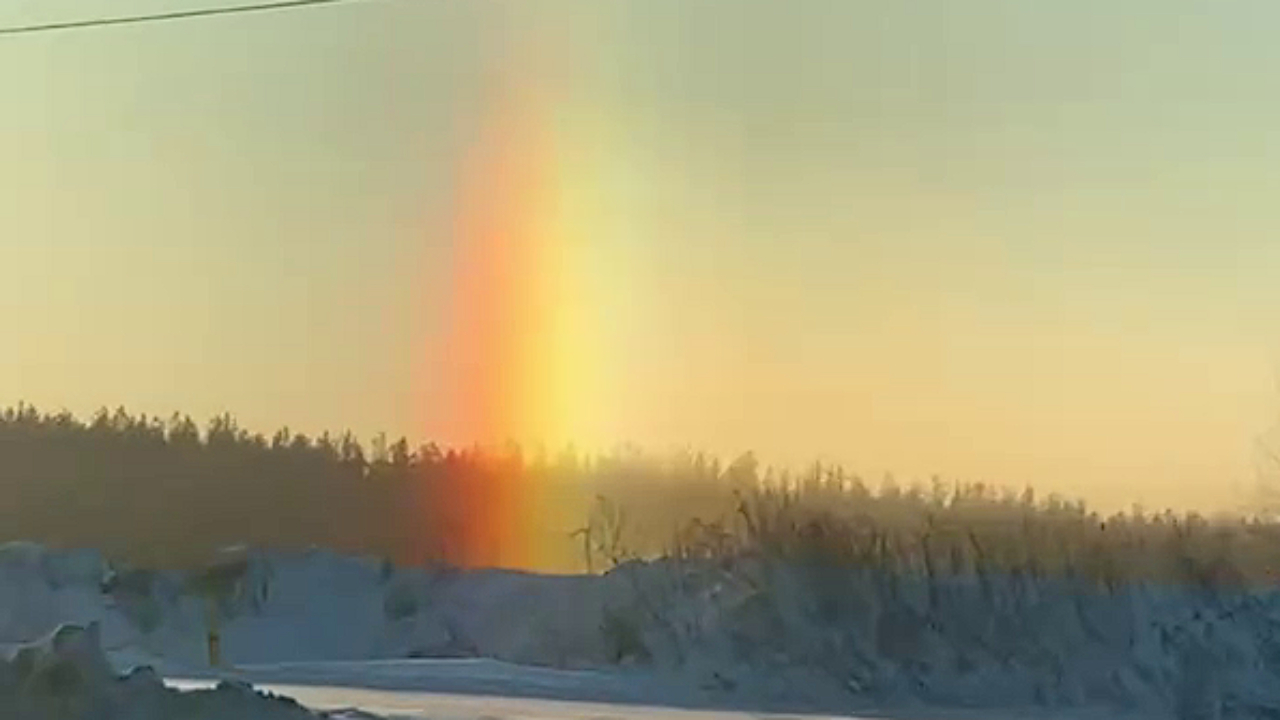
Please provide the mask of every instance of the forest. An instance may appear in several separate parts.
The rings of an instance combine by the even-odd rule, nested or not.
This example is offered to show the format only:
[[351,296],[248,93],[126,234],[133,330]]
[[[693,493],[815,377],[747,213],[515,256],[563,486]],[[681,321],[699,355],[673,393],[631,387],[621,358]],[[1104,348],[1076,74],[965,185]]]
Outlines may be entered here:
[[1280,524],[1259,517],[1207,518],[1191,513],[1130,511],[1103,517],[1078,500],[934,478],[929,485],[899,486],[888,479],[875,488],[837,466],[816,465],[800,473],[761,469],[750,452],[727,464],[698,453],[647,454],[633,447],[591,457],[573,452],[528,456],[514,445],[499,450],[451,449],[376,438],[367,446],[350,433],[310,436],[281,429],[269,436],[244,430],[230,414],[214,417],[202,427],[185,414],[164,418],[103,409],[84,421],[67,412],[49,413],[25,403],[0,411],[0,540],[35,541],[59,548],[95,547],[111,557],[156,567],[187,566],[232,543],[284,549],[323,548],[379,556],[402,565],[449,561],[448,522],[438,510],[439,498],[497,474],[557,489],[584,509],[580,523],[555,530],[576,562],[560,571],[601,571],[635,558],[778,554],[828,564],[891,567],[897,572],[932,575],[980,572],[1070,576],[1106,586],[1137,579],[1179,582],[1208,588],[1273,582],[1280,563]]

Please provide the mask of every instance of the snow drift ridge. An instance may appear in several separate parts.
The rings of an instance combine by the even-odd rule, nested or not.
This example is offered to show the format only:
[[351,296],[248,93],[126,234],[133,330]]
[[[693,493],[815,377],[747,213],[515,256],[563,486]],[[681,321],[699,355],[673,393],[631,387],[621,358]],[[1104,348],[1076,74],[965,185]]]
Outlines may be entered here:
[[[315,550],[301,553],[247,552],[241,576],[219,600],[225,659],[234,665],[407,658],[476,657],[562,669],[604,669],[627,682],[663,682],[671,698],[718,698],[768,707],[836,709],[856,704],[919,701],[937,705],[1045,707],[1096,704],[1182,717],[1280,717],[1280,594],[1273,590],[1221,593],[1136,583],[1104,589],[1064,577],[957,575],[931,579],[884,569],[812,566],[745,556],[720,562],[670,561],[625,564],[602,576],[542,576],[515,572],[393,567],[380,561]],[[205,602],[182,574],[112,567],[92,552],[56,552],[25,544],[0,546],[0,643],[28,642],[62,623],[96,623],[109,658],[122,670],[145,663],[174,674],[205,666]]]

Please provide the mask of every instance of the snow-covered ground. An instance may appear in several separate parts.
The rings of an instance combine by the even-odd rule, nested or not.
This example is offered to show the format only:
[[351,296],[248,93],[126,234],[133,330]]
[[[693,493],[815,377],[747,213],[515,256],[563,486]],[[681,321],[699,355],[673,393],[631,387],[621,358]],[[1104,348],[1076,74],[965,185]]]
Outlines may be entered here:
[[[418,665],[388,673],[388,663],[345,663],[314,675],[300,668],[258,669],[240,675],[262,691],[289,697],[314,710],[334,712],[357,710],[396,720],[832,720],[843,717],[855,720],[1007,720],[1032,717],[1038,720],[1151,720],[1164,716],[1114,712],[1098,708],[1070,709],[1018,708],[1001,711],[948,709],[919,706],[889,709],[866,707],[839,714],[782,714],[748,710],[684,708],[661,704],[667,699],[660,692],[633,702],[612,702],[554,699],[544,683],[523,684],[518,671],[508,675],[503,686],[490,693],[479,692],[475,685],[461,681],[453,692],[406,689],[423,683],[447,688],[456,668],[444,670],[438,678]],[[212,688],[213,680],[167,679],[169,686],[184,690]],[[579,698],[593,694],[589,687],[559,687],[560,695]],[[401,675],[405,682],[388,681],[388,675]],[[287,676],[295,682],[277,682]]]
[[[595,674],[566,673],[561,676],[541,675],[532,670],[510,667],[483,674],[492,682],[500,681],[514,696],[369,689],[366,684],[416,684],[433,675],[438,683],[464,685],[473,678],[462,663],[344,662],[320,668],[313,664],[236,669],[236,680],[164,680],[148,669],[137,669],[123,676],[116,673],[101,650],[99,625],[85,627],[64,625],[38,642],[23,645],[13,656],[0,660],[0,717],[15,720],[340,720],[750,720],[795,720],[791,718],[742,712],[682,709],[637,703],[624,704],[540,699],[520,696],[530,687],[549,693],[571,693],[600,679]],[[918,720],[976,720],[977,716],[928,712],[893,716]],[[270,675],[296,677],[306,684],[274,684],[263,681]],[[1074,720],[1101,720],[1100,716],[1054,716]],[[343,683],[329,686],[316,683],[317,679]]]
[[0,659],[0,716],[8,720],[313,720],[346,718],[347,713],[314,713],[292,700],[265,695],[242,683],[220,683],[214,687],[181,692],[165,686],[160,676],[143,667],[121,676],[109,664],[101,648],[100,626],[93,622],[87,626],[62,625],[37,642],[25,644],[8,657]]
[[[546,693],[571,693],[600,679],[595,674],[569,673],[554,677],[515,667],[487,673],[490,682],[499,681],[516,695],[456,694],[361,687],[368,684],[417,684],[434,675],[437,683],[463,685],[473,679],[461,663],[344,662],[320,668],[312,664],[236,669],[234,680],[163,680],[149,669],[136,669],[125,675],[115,673],[100,646],[100,627],[95,622],[86,627],[63,625],[38,642],[22,645],[13,656],[0,660],[0,717],[17,720],[305,720],[675,720],[796,720],[758,713],[684,709],[637,703],[624,704],[540,699],[520,696],[530,687]],[[921,712],[893,716],[918,720],[975,720],[980,716]],[[274,684],[263,681],[270,675],[295,677],[306,684]],[[1063,720],[1101,720],[1101,716],[1071,715]],[[342,685],[317,685],[316,680],[339,681]],[[808,716],[809,720],[823,720],[837,716]]]
[[[255,684],[264,691],[292,698],[309,708],[320,711],[358,710],[386,718],[422,720],[480,720],[484,718],[507,720],[689,720],[763,720],[784,717],[736,711],[699,710],[647,705],[555,700],[503,695],[458,694],[387,690],[339,686]],[[210,688],[207,682],[177,680],[168,682],[172,687],[185,690]],[[824,720],[824,716],[812,716],[812,720]],[[799,720],[794,716],[787,716],[785,720]]]
[[[301,553],[244,553],[237,578],[217,606],[224,658],[239,679],[261,686],[291,686],[315,700],[359,696],[371,703],[426,703],[428,713],[441,702],[509,702],[478,698],[511,697],[511,717],[551,710],[538,703],[580,701],[610,705],[603,717],[627,717],[647,706],[809,713],[877,715],[873,709],[916,720],[952,717],[944,708],[1016,708],[1011,715],[1047,717],[1102,706],[1166,717],[1280,717],[1280,596],[1273,592],[1222,596],[1141,585],[1101,591],[1062,580],[958,576],[933,581],[857,570],[837,573],[744,560],[731,567],[706,563],[633,564],[598,577],[391,567],[376,560],[316,551]],[[147,665],[168,679],[207,680],[207,602],[189,576],[113,568],[94,552],[51,552],[29,543],[0,546],[0,650],[41,639],[61,623],[95,624],[107,658],[118,673]]]
[[[683,709],[660,706],[552,700],[490,695],[464,695],[309,685],[262,685],[261,690],[289,697],[314,710],[336,712],[354,710],[375,714],[388,720],[838,720],[1010,720],[1033,717],[1037,720],[1116,720],[1125,716],[1096,710],[1016,711],[993,713],[989,710],[950,710],[920,708],[893,712],[875,711],[846,715],[783,715],[744,711]],[[189,690],[208,687],[207,683],[175,682],[175,687]]]

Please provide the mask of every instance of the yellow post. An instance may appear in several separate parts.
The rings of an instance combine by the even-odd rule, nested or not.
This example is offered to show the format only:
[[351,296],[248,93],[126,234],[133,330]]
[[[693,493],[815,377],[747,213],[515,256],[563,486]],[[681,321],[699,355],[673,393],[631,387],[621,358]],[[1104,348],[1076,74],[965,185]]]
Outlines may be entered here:
[[218,618],[217,603],[215,597],[209,596],[207,600],[207,638],[209,663],[212,668],[219,668],[222,664],[221,658],[220,635],[218,624]]

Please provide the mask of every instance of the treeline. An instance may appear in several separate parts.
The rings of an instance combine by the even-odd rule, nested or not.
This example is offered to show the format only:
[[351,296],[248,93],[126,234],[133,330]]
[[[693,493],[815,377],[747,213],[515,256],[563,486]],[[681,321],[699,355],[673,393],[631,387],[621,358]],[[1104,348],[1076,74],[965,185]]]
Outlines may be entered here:
[[761,487],[739,496],[736,514],[729,522],[691,523],[680,536],[674,550],[677,557],[728,560],[745,557],[770,557],[808,566],[870,569],[893,576],[937,578],[963,576],[1074,580],[1100,588],[1115,589],[1131,582],[1153,582],[1211,592],[1275,585],[1280,579],[1280,523],[1259,517],[1206,517],[1196,513],[1130,511],[1105,515],[1089,510],[1085,503],[1054,496],[1039,500],[1031,490],[1015,493],[986,485],[933,482],[930,487],[901,488],[890,484],[873,493],[859,482],[842,482],[820,472],[790,486]]
[[342,550],[377,553],[405,563],[424,558],[438,539],[431,536],[424,493],[428,484],[446,475],[466,475],[471,460],[463,454],[441,452],[432,446],[411,450],[406,442],[376,443],[370,452],[350,434],[312,437],[282,429],[269,437],[244,430],[229,414],[213,418],[202,428],[185,415],[162,418],[101,410],[86,422],[66,412],[46,413],[22,403],[0,412],[0,538],[41,541],[56,546],[97,547],[110,554],[156,564],[187,563],[229,543],[243,542],[282,547],[322,545]]
[[[59,547],[90,547],[143,564],[169,566],[197,563],[219,548],[236,543],[291,549],[319,546],[339,551],[379,555],[403,564],[453,559],[451,541],[459,536],[458,506],[474,511],[496,479],[539,486],[562,511],[560,526],[543,528],[562,549],[556,571],[601,570],[634,557],[664,555],[726,558],[745,554],[817,558],[843,565],[888,565],[909,573],[994,572],[1035,575],[1073,575],[1109,585],[1140,577],[1215,586],[1274,582],[1280,563],[1280,523],[1255,519],[1208,519],[1192,514],[1129,512],[1102,517],[1079,502],[974,484],[942,483],[901,487],[888,482],[876,490],[838,466],[816,465],[798,475],[759,468],[749,453],[726,465],[692,451],[657,456],[630,449],[590,457],[567,451],[553,457],[527,456],[514,446],[499,451],[459,450],[376,439],[367,447],[350,433],[309,436],[282,429],[269,437],[242,429],[230,415],[215,416],[202,427],[185,415],[160,418],[103,409],[86,421],[23,404],[0,411],[0,540],[32,540]],[[456,496],[471,496],[472,506],[451,503]]]
[[[270,436],[245,430],[227,413],[201,424],[180,413],[166,418],[102,409],[85,421],[67,412],[48,413],[26,403],[0,411],[0,540],[31,540],[59,547],[90,547],[139,563],[170,566],[199,562],[220,547],[238,543],[293,549],[319,546],[341,551],[375,554],[406,564],[450,559],[450,541],[466,518],[448,516],[445,500],[459,494],[482,495],[496,476],[565,490],[558,499],[581,509],[576,524],[585,524],[589,498],[603,492],[658,523],[631,522],[625,537],[629,547],[656,550],[677,525],[662,496],[679,495],[684,513],[718,514],[731,505],[704,481],[719,476],[718,464],[692,454],[683,462],[658,464],[631,452],[589,459],[567,450],[552,457],[526,457],[514,446],[498,451],[443,449],[433,443],[413,447],[404,439],[389,442],[380,436],[366,445],[350,433],[309,436],[282,428]],[[573,562],[555,569],[569,570],[585,564],[569,527],[551,529]]]

